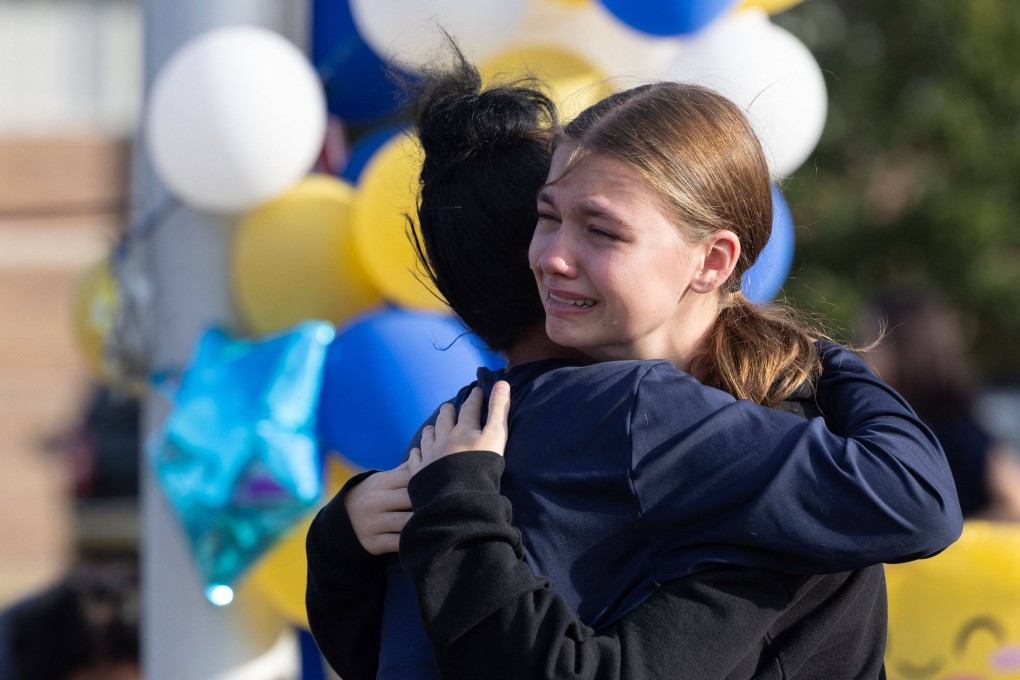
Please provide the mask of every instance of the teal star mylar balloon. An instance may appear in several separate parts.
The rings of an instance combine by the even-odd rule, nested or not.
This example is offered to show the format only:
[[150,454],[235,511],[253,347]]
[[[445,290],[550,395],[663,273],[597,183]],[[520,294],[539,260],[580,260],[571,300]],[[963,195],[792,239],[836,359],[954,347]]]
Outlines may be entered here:
[[309,321],[263,339],[233,339],[219,329],[210,329],[200,337],[191,365],[185,370],[174,394],[171,413],[147,445],[150,462],[189,539],[193,556],[209,590],[217,585],[229,585],[319,502],[322,485],[315,421],[327,347],[336,335],[333,326],[325,322]]

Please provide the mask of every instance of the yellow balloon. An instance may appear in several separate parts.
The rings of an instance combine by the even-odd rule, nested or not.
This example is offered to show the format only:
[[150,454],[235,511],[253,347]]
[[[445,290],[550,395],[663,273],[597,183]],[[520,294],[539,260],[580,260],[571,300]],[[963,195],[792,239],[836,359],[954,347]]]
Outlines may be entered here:
[[359,312],[378,305],[382,300],[354,252],[351,213],[354,190],[349,184],[331,176],[313,173],[285,195],[252,211],[239,224],[233,248],[231,277],[234,300],[248,331],[254,334],[268,334],[307,319],[318,319],[338,323]]
[[764,10],[769,14],[776,14],[796,5],[804,0],[743,0],[737,10],[742,10],[752,8],[756,8]]
[[499,81],[532,75],[538,78],[548,86],[552,98],[557,106],[561,120],[570,120],[589,106],[601,100],[613,92],[604,73],[581,56],[561,48],[547,45],[532,45],[519,47],[503,52],[483,64],[480,69],[484,79],[488,82]]
[[886,566],[889,606],[889,641],[886,657],[886,668],[890,680],[949,680],[957,678],[980,678],[984,680],[1020,679],[1020,525],[968,521],[959,541],[934,558]]
[[[312,512],[253,566],[243,584],[259,594],[288,622],[307,629],[308,625],[305,604],[305,592],[307,568],[305,549],[305,538],[315,513]],[[329,455],[326,461],[324,498],[328,500],[334,496],[357,471],[351,464],[340,461],[337,455]]]
[[105,257],[89,267],[82,275],[75,286],[72,302],[72,321],[75,338],[88,368],[96,379],[104,383],[111,381],[112,373],[104,356],[106,346],[119,302],[119,291],[109,257]]
[[352,211],[352,223],[355,249],[368,276],[386,299],[405,307],[443,311],[447,306],[433,293],[434,289],[421,272],[414,248],[407,234],[409,216],[416,220],[418,185],[423,153],[417,140],[405,135],[399,135],[390,140],[374,153],[360,175]]
[[590,4],[594,0],[547,0],[550,2],[557,4],[562,4],[580,7]]

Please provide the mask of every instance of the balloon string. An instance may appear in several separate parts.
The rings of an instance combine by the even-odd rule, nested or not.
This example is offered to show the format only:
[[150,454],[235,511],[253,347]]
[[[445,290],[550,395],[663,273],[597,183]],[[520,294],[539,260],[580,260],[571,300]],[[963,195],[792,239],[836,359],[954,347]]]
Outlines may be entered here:
[[115,268],[123,262],[135,242],[144,242],[182,205],[172,194],[167,194],[158,202],[154,208],[142,216],[118,241],[114,246],[113,261]]
[[130,260],[136,246],[144,243],[183,204],[171,194],[165,194],[162,199],[139,219],[117,240],[112,249],[109,265],[120,292],[113,324],[104,346],[104,358],[116,380],[126,385],[135,384],[144,386],[148,381],[153,347],[151,312],[155,291],[147,273],[138,267],[138,260]]

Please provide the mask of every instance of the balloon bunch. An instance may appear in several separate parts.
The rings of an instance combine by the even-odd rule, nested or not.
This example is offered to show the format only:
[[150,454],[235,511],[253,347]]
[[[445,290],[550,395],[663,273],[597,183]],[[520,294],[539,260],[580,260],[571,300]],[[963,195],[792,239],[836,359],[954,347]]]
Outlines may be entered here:
[[[819,67],[803,43],[768,19],[800,0],[568,0],[312,0],[308,56],[276,33],[246,25],[213,30],[180,47],[159,72],[148,103],[144,140],[155,170],[177,199],[191,209],[237,217],[238,231],[231,268],[232,294],[246,333],[265,334],[311,317],[339,321],[387,302],[406,308],[442,311],[444,306],[416,275],[416,260],[406,238],[406,213],[413,213],[420,149],[402,134],[398,106],[401,94],[392,74],[409,80],[443,48],[449,34],[489,78],[529,73],[544,79],[566,118],[615,89],[650,80],[692,80],[716,88],[745,108],[765,146],[776,181],[777,236],[771,248],[784,250],[747,276],[758,283],[747,288],[752,299],[764,302],[777,292],[786,276],[793,244],[789,215],[777,182],[809,158],[825,125],[826,91]],[[86,354],[101,378],[105,325],[93,323],[112,291],[94,275],[82,281],[75,322]]]
[[[777,182],[805,162],[819,140],[826,114],[826,92],[820,69],[803,43],[768,19],[797,0],[313,0],[309,55],[272,31],[249,26],[218,28],[182,45],[157,74],[148,103],[143,140],[155,171],[177,201],[191,210],[220,215],[233,224],[229,278],[232,298],[246,343],[277,338],[310,319],[328,321],[337,331],[326,351],[313,421],[321,451],[333,455],[331,490],[359,469],[391,467],[402,459],[406,443],[435,406],[473,378],[477,365],[497,366],[500,360],[472,341],[418,271],[415,253],[407,237],[415,207],[421,151],[417,142],[402,132],[394,73],[408,81],[443,50],[451,36],[487,79],[534,75],[545,81],[565,120],[616,89],[652,80],[695,81],[714,87],[744,107],[764,144],[775,180],[773,235],[758,261],[744,276],[744,290],[750,299],[764,303],[778,293],[789,270],[793,251],[793,221]],[[104,339],[117,298],[117,282],[105,260],[84,277],[76,303],[76,323],[84,350],[101,375]],[[287,559],[271,551],[250,573],[289,618],[301,619],[300,588],[281,595],[279,583],[303,583],[303,559],[293,537],[279,543]]]
[[[331,112],[350,123],[371,123],[392,112],[397,91],[381,75],[387,62],[410,74],[435,57],[449,34],[484,73],[529,71],[547,79],[554,92],[597,99],[599,93],[586,90],[624,86],[635,81],[666,80],[699,82],[718,90],[746,109],[769,154],[773,174],[779,178],[794,172],[810,155],[820,138],[828,107],[822,72],[808,49],[793,35],[770,21],[769,15],[789,8],[801,0],[503,0],[499,2],[472,2],[468,0],[319,0],[313,4],[313,62],[328,65],[324,71]],[[576,110],[568,100],[565,117]]]
[[[498,366],[500,359],[469,338],[438,296],[416,276],[416,256],[406,236],[407,214],[414,212],[420,156],[416,142],[394,131],[376,138],[353,183],[336,174],[313,172],[328,142],[329,124],[322,80],[303,54],[279,35],[259,27],[237,26],[211,31],[181,46],[157,75],[149,103],[145,140],[154,168],[175,198],[190,210],[216,214],[232,225],[229,282],[242,337],[227,337],[215,328],[202,337],[178,389],[166,392],[174,408],[148,447],[158,478],[187,532],[198,568],[210,589],[228,586],[245,574],[274,602],[282,583],[302,584],[303,560],[281,559],[277,551],[289,554],[323,489],[318,483],[314,500],[291,489],[311,474],[303,441],[312,427],[322,466],[333,471],[330,490],[359,470],[397,466],[419,423],[474,376],[478,365]],[[311,319],[336,326],[326,349],[308,339]],[[281,441],[293,452],[292,465],[266,466],[266,460],[279,460]],[[304,608],[286,600],[280,612],[289,618]],[[290,395],[287,405],[277,403],[281,394]],[[306,367],[299,382],[296,365]],[[223,465],[227,450],[234,464]]]

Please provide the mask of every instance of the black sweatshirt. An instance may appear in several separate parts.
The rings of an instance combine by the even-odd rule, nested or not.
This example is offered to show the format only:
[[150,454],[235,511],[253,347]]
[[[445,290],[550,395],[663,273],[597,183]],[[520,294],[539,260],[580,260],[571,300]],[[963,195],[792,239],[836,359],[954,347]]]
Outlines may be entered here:
[[882,566],[822,576],[796,576],[760,570],[720,568],[672,581],[630,614],[598,634],[582,624],[561,598],[549,589],[548,580],[534,575],[522,558],[520,535],[510,524],[510,504],[498,491],[503,459],[492,452],[469,452],[438,460],[413,478],[409,488],[415,513],[401,535],[400,562],[415,582],[426,630],[435,646],[440,671],[451,680],[474,678],[578,678],[609,679],[814,678],[830,680],[885,677],[882,662],[887,620]]
[[[884,677],[885,601],[881,567],[824,576],[797,576],[750,569],[716,569],[670,582],[641,606],[598,635],[581,623],[561,598],[520,559],[520,534],[509,525],[510,506],[498,492],[502,458],[488,452],[461,454],[435,462],[413,479],[410,489],[417,513],[401,535],[403,565],[415,581],[427,631],[436,646],[438,663],[445,678],[574,678],[611,679],[812,678],[827,679]],[[346,680],[374,679],[377,671],[385,566],[392,558],[371,556],[361,547],[345,514],[342,491],[322,512],[329,516],[316,526],[331,528],[330,536],[308,535],[308,615],[315,637],[328,662]],[[367,473],[349,481],[345,490],[363,480]]]
[[360,680],[375,679],[378,668],[381,630],[386,588],[386,563],[394,561],[395,556],[373,556],[362,547],[351,524],[343,502],[346,492],[376,471],[372,470],[351,478],[326,506],[318,513],[306,538],[306,553],[308,564],[306,591],[306,610],[315,641],[329,664],[346,680]]

